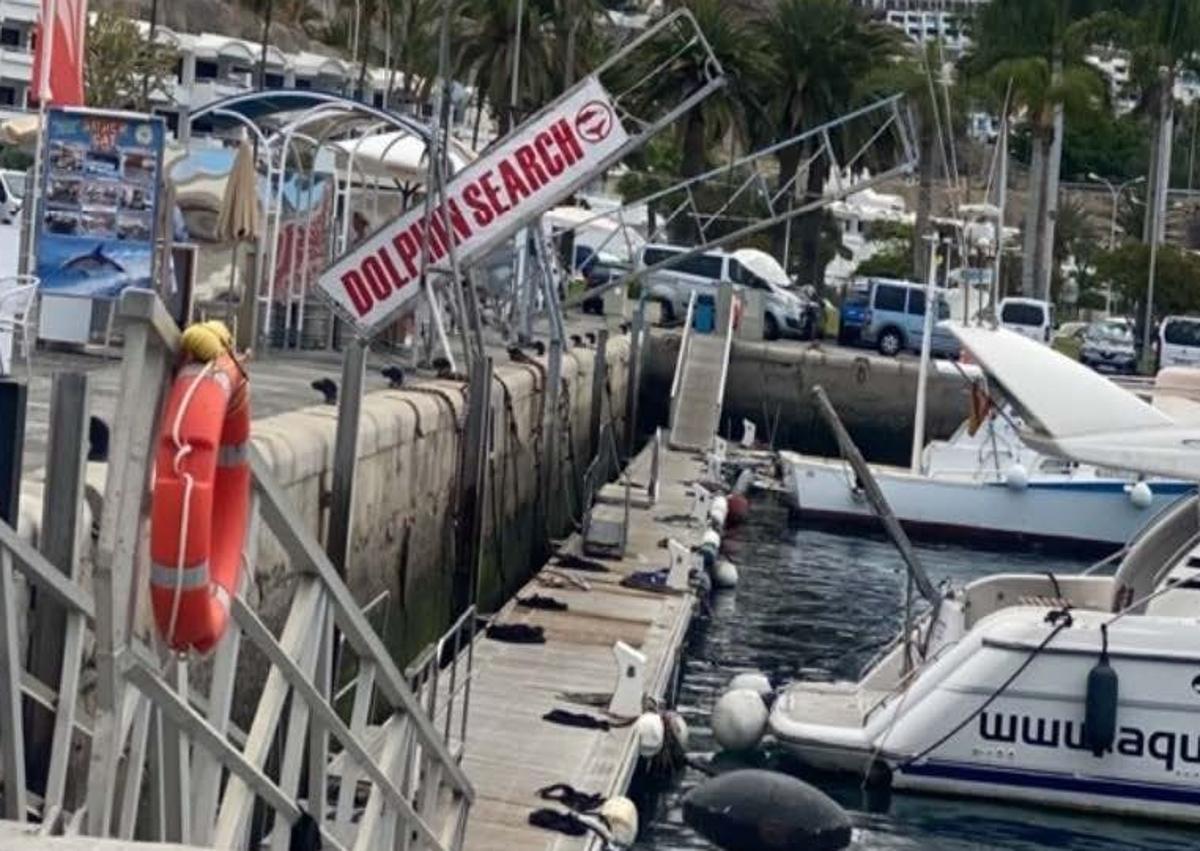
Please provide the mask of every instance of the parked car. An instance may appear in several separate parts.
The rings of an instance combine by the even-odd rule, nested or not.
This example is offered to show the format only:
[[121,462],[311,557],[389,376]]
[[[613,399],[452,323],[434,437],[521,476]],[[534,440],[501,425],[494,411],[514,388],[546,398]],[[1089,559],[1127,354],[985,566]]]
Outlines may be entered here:
[[866,316],[870,309],[871,287],[869,283],[860,284],[856,283],[847,288],[838,312],[837,341],[840,345],[853,345],[860,341],[862,329],[866,321]]
[[1078,360],[1084,337],[1091,323],[1079,321],[1063,322],[1053,333],[1051,347],[1073,359]]
[[[788,290],[789,281],[782,267],[767,253],[753,249],[741,249],[734,252],[715,250],[692,256],[671,267],[648,273],[642,280],[648,298],[661,303],[665,323],[684,317],[691,294],[716,298],[718,286],[727,282],[737,287],[762,291],[764,306],[763,326],[766,339],[776,339],[785,336],[807,338],[813,334],[812,315],[801,296]],[[687,252],[689,248],[662,244],[646,245],[638,255],[639,268],[647,269]]]
[[[574,249],[575,255],[574,269],[585,279],[587,289],[593,289],[625,276],[629,271],[629,264],[625,263],[615,256],[602,252],[595,252],[591,247],[584,245],[576,245]],[[593,297],[585,300],[582,304],[583,311],[586,313],[603,314],[603,301],[601,297]]]
[[[871,279],[868,297],[868,308],[865,312],[859,338],[863,344],[877,348],[881,354],[893,356],[905,350],[920,352],[923,337],[926,293],[924,285],[899,280],[883,279]],[[936,321],[950,319],[950,307],[939,290],[931,343],[932,354],[957,358],[960,351],[959,344],[950,332],[940,327]]]
[[1054,324],[1054,308],[1048,301],[1018,297],[1007,297],[1000,302],[999,321],[1001,326],[1039,342],[1050,343]]
[[1091,323],[1084,334],[1079,354],[1080,362],[1098,371],[1109,371],[1132,374],[1137,371],[1137,353],[1131,328],[1125,322],[1105,320]]
[[19,220],[25,194],[26,176],[23,172],[8,170],[0,170],[0,220],[7,224]]
[[1200,366],[1200,317],[1180,316],[1168,316],[1162,320],[1159,327],[1158,344],[1159,349],[1158,354],[1159,368],[1174,366]]

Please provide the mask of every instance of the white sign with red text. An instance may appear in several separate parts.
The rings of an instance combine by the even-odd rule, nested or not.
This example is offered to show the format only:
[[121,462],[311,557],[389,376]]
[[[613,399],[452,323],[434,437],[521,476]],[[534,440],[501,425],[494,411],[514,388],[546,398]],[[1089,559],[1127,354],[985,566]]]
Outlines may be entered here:
[[539,214],[559,203],[629,140],[606,91],[595,78],[591,78],[565,100],[524,125],[512,137],[450,179],[443,208],[433,210],[428,225],[424,220],[424,208],[421,204],[386,225],[329,267],[319,280],[319,286],[340,306],[362,335],[368,335],[420,293],[419,274],[423,247],[427,244],[430,266],[447,258],[451,239],[461,265],[487,253]]

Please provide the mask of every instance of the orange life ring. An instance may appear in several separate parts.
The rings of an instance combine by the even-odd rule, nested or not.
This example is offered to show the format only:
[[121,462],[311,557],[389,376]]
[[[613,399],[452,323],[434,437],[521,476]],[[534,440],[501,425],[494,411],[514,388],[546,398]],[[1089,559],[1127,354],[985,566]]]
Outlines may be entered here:
[[190,363],[179,371],[170,390],[157,449],[151,511],[151,600],[158,629],[171,650],[208,652],[217,644],[228,626],[231,597],[237,594],[241,570],[241,555],[248,522],[250,486],[249,444],[251,420],[248,387],[240,367],[228,353],[206,363]]

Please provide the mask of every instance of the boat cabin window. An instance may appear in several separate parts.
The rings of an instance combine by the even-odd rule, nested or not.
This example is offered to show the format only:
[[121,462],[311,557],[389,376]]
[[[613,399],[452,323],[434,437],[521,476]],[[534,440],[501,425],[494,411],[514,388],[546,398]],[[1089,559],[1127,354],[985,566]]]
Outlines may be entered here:
[[905,308],[907,288],[885,284],[880,284],[876,286],[874,297],[874,306],[876,310],[903,312]]

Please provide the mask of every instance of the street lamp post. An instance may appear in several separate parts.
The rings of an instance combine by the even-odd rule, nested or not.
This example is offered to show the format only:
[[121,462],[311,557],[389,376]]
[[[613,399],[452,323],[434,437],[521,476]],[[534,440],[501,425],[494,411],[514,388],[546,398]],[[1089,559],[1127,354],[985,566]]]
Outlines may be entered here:
[[[1091,171],[1086,177],[1091,181],[1102,184],[1107,188],[1112,197],[1112,203],[1110,225],[1109,250],[1113,251],[1116,247],[1117,227],[1117,218],[1120,199],[1126,190],[1145,181],[1145,176],[1140,176],[1126,181],[1117,185]],[[1112,298],[1111,281],[1108,281],[1106,289],[1106,314],[1112,315]]]

